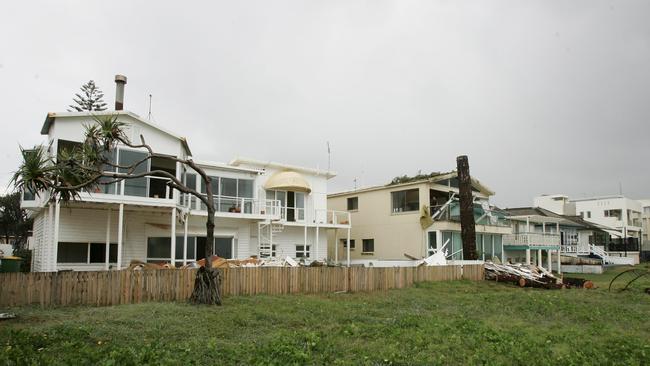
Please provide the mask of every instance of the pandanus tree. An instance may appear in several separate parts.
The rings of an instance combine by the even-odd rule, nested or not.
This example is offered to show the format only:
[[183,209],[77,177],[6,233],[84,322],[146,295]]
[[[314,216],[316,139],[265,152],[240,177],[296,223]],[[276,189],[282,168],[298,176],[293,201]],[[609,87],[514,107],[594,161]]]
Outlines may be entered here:
[[[48,192],[50,200],[65,204],[79,199],[82,192],[96,192],[100,186],[114,184],[125,180],[141,178],[147,176],[155,176],[167,178],[167,184],[169,188],[197,198],[207,207],[206,234],[207,244],[214,241],[215,209],[212,190],[211,179],[191,158],[182,158],[156,153],[140,134],[140,143],[131,142],[124,132],[126,125],[120,121],[118,114],[108,116],[94,116],[94,120],[85,126],[85,136],[82,144],[76,148],[61,150],[55,159],[48,154],[48,148],[42,145],[29,150],[21,149],[23,160],[13,177],[12,182],[15,188],[22,191],[27,191],[42,195]],[[190,301],[199,304],[221,304],[219,272],[212,268],[212,245],[205,245],[205,265],[199,268]],[[174,175],[164,170],[146,169],[148,161],[154,158],[166,159],[183,164],[197,173],[203,181],[206,191],[204,195],[185,184]],[[145,151],[145,157],[129,165],[121,165],[111,159],[115,150],[120,145]]]

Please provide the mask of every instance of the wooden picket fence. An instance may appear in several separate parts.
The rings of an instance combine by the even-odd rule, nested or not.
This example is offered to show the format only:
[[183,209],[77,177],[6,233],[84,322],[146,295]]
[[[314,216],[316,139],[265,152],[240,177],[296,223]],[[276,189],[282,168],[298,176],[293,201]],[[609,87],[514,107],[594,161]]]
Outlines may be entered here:
[[[83,305],[105,306],[146,302],[187,301],[193,288],[196,270],[161,270],[123,271],[40,273],[0,273],[0,306],[15,306],[38,304],[42,306]],[[265,294],[271,295],[305,293],[350,292],[375,291],[411,287],[414,283],[424,281],[483,280],[484,269],[482,264],[426,267],[394,267],[390,268],[344,267],[263,267],[222,269],[222,295],[229,296]]]

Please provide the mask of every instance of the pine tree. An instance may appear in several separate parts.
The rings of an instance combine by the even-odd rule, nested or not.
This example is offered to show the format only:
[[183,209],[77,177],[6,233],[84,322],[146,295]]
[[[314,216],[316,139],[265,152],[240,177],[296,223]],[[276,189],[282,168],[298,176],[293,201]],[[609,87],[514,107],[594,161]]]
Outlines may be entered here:
[[96,86],[94,81],[90,80],[81,87],[81,93],[75,93],[76,97],[72,100],[77,104],[69,105],[70,109],[67,111],[101,111],[106,110],[106,104],[103,100],[104,93]]

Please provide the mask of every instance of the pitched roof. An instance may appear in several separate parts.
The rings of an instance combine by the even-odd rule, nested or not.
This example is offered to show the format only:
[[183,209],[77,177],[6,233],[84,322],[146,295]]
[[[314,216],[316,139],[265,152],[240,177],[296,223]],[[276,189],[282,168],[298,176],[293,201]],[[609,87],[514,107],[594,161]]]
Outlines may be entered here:
[[149,126],[170,136],[179,140],[189,156],[192,156],[192,154],[187,141],[185,137],[180,136],[168,130],[149,121],[146,121],[136,114],[132,112],[124,110],[115,111],[111,110],[105,111],[83,112],[49,112],[46,117],[41,130],[41,134],[44,135],[48,134],[56,118],[81,117],[107,116],[118,115],[126,115],[136,120],[145,125]]
[[[451,178],[457,177],[457,171],[451,171],[449,172],[442,172],[435,175],[432,175],[426,178],[417,180],[409,181],[403,183],[379,185],[367,187],[359,189],[337,192],[327,195],[330,197],[342,196],[386,189],[393,189],[397,187],[401,187],[426,183],[436,183]],[[478,180],[472,177],[471,179],[473,187],[477,188],[484,194],[488,196],[494,195],[495,193],[485,185]]]
[[579,216],[567,215],[561,215],[546,209],[538,207],[521,207],[517,208],[507,208],[502,210],[511,216],[541,216],[564,220],[565,225],[577,226],[595,230],[605,230],[610,229],[605,226],[586,221]]

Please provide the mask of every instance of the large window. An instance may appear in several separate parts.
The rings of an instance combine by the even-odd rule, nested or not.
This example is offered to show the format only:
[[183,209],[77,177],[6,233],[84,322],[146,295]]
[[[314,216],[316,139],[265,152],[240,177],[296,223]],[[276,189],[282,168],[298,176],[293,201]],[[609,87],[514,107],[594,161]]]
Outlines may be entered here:
[[[59,242],[57,249],[57,263],[64,263],[85,264],[106,263],[106,243],[72,242]],[[117,244],[111,243],[109,249],[109,263],[117,263]]]
[[415,211],[419,210],[419,189],[411,189],[409,190],[399,191],[395,192],[391,192],[392,200],[392,212],[394,213]]
[[347,210],[350,211],[354,211],[358,210],[358,205],[359,201],[358,197],[350,197],[348,198],[347,199]]
[[[217,211],[221,212],[248,213],[252,213],[252,203],[250,199],[253,198],[254,185],[254,181],[249,179],[228,178],[211,176],[211,185]],[[201,193],[206,193],[205,183],[201,180]],[[201,204],[202,209],[206,208],[204,204]]]
[[604,212],[604,216],[607,217],[614,217],[618,220],[621,220],[622,216],[622,210],[618,209],[614,209],[612,210],[605,210]]
[[[141,178],[127,179],[124,182],[124,195],[146,197],[147,195],[147,180],[146,176]],[[147,154],[144,152],[130,150],[120,149],[119,154],[119,165],[124,166],[130,166],[139,162],[146,158]],[[132,174],[139,174],[147,172],[149,164],[145,161],[137,166],[132,172]],[[128,169],[126,168],[118,168],[118,173],[127,173]]]
[[[176,236],[175,265],[178,267],[191,262],[205,258],[206,241],[205,237],[187,236],[187,247],[184,246],[184,236]],[[147,241],[147,262],[161,262],[168,263],[171,259],[171,237],[149,237]],[[212,254],[224,258],[229,259],[233,258],[233,237],[215,237]]]
[[362,253],[366,253],[369,254],[374,253],[374,239],[363,239],[362,242]]
[[171,257],[171,237],[149,237],[147,241],[147,261],[151,262],[168,261]]

